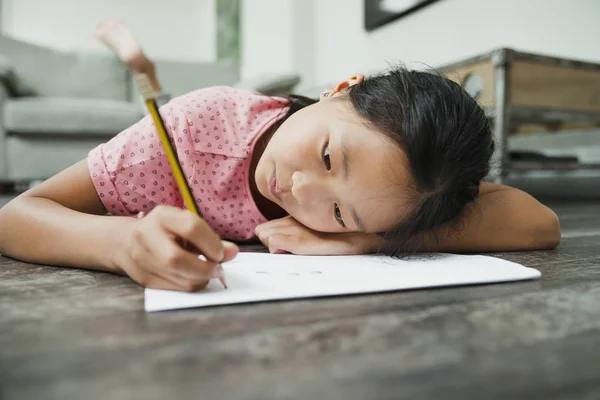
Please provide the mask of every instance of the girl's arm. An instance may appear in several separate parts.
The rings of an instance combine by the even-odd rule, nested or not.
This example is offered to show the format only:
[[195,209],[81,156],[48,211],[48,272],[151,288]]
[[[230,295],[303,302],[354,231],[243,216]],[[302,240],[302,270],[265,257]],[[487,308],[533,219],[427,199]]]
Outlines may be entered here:
[[[127,217],[106,216],[106,210],[98,196],[90,176],[86,160],[76,164],[13,200],[0,210],[0,254],[35,263],[102,270],[126,274],[144,286],[163,289],[194,291],[204,287],[209,279],[221,276],[222,272],[215,261],[227,261],[236,256],[237,246],[222,241],[206,222],[191,212],[170,206],[157,206],[143,219]],[[182,240],[188,243],[194,250],[180,246]],[[208,262],[198,258],[199,253],[206,255]]]
[[[423,252],[485,252],[553,249],[560,243],[560,229],[558,219],[554,212],[523,191],[502,185],[482,183],[478,197],[468,206],[458,220],[450,226],[441,228],[431,235],[425,235],[423,245],[417,250]],[[261,241],[273,252],[283,251],[298,254],[358,254],[375,252],[382,243],[382,239],[376,234],[346,233],[323,233],[310,230],[290,217],[267,222],[256,228],[256,232]]]
[[481,183],[479,196],[466,208],[454,227],[443,227],[432,235],[425,235],[423,246],[419,251],[474,252],[507,251],[552,249],[559,245],[561,235],[559,221],[555,213],[550,209],[539,202],[532,196],[520,190],[510,187],[497,184]]
[[123,239],[122,235],[134,220],[130,218],[120,217],[108,218],[104,216],[107,212],[99,198],[91,180],[86,161],[83,160],[14,199],[0,210],[0,253],[12,257],[36,263],[88,268],[116,272],[117,268],[110,256]]

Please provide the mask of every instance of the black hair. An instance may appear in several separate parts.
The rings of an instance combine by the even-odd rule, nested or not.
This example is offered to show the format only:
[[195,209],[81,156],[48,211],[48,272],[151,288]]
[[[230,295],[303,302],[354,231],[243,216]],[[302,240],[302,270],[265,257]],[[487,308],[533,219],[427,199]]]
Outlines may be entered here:
[[[379,252],[396,257],[413,253],[420,248],[426,235],[435,235],[436,229],[445,226],[457,231],[460,225],[456,223],[464,208],[478,195],[480,183],[489,172],[491,156],[494,150],[494,143],[488,119],[484,111],[471,96],[456,83],[436,73],[409,70],[403,67],[396,67],[379,75],[370,77],[348,89],[348,97],[353,107],[365,122],[400,146],[404,150],[412,176],[412,184],[407,188],[410,201],[408,213],[390,230],[380,233],[384,240]],[[288,115],[316,101],[302,96],[289,96],[290,106]]]

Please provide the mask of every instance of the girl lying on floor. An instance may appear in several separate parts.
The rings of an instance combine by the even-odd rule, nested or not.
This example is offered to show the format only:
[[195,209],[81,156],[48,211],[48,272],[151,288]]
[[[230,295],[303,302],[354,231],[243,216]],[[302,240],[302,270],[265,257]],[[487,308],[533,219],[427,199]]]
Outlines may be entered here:
[[[217,263],[235,258],[237,246],[221,238],[242,242],[258,237],[270,251],[300,254],[354,254],[376,252],[397,256],[417,251],[472,252],[548,249],[558,245],[561,235],[556,214],[529,195],[514,188],[485,182],[494,145],[486,114],[460,86],[439,75],[396,68],[374,77],[352,76],[325,90],[318,101],[296,96],[278,98],[226,87],[214,87],[193,91],[159,108],[203,218],[185,210],[153,123],[148,116],[90,152],[88,157],[25,193],[0,210],[0,253],[34,263],[96,269],[125,274],[146,287],[194,291],[222,273]],[[151,65],[125,26],[113,21],[99,34],[134,71],[148,73],[158,91],[160,87]]]

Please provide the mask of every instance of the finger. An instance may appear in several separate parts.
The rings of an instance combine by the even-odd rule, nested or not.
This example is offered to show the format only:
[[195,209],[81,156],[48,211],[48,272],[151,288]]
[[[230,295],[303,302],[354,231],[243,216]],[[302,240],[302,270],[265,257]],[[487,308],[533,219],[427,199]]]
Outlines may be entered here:
[[190,282],[175,282],[166,278],[161,277],[157,275],[153,275],[148,281],[148,284],[143,286],[145,287],[154,289],[171,290],[189,292],[195,292],[205,288],[209,282],[208,280],[201,282],[192,283]]
[[204,288],[209,284],[209,279],[203,279],[189,278],[182,275],[178,272],[172,273],[154,274],[150,273],[148,286],[147,284],[146,287],[153,288],[161,288],[169,290],[174,290],[188,292],[195,292]]
[[271,222],[273,221],[269,221],[269,222],[256,226],[254,230],[255,236],[259,238],[263,235],[265,231],[269,229],[272,225]]
[[167,273],[175,275],[182,278],[188,283],[197,283],[219,277],[218,270],[219,264],[212,261],[201,258],[197,255],[174,244],[175,249],[166,249],[164,256],[164,263],[161,269]]
[[160,223],[165,229],[178,237],[187,241],[196,248],[209,259],[219,262],[223,259],[224,252],[223,245],[219,237],[206,221],[189,211],[182,211],[175,208],[169,208],[160,214]]
[[162,289],[171,290],[181,290],[181,285],[173,281],[159,276],[146,270],[142,270],[136,266],[131,266],[126,269],[129,277],[142,286],[146,288]]
[[264,246],[268,248],[268,238],[269,236],[262,234],[256,237],[258,237],[258,238]]
[[266,245],[270,253],[276,253],[279,251],[284,251],[289,252],[295,254],[302,254],[296,251],[302,250],[301,242],[303,241],[296,236],[284,235],[279,234],[270,236]]
[[175,279],[182,279],[187,283],[196,283],[203,282],[212,278],[218,264],[212,261],[206,261],[199,259],[197,254],[191,252],[177,244],[173,238],[169,236],[166,232],[162,231],[148,237],[147,242],[147,246],[153,253],[152,260],[147,260],[153,272],[161,276],[171,275],[175,275]]
[[294,218],[290,216],[286,216],[286,217],[279,218],[277,219],[271,220],[262,224],[257,225],[255,228],[255,233],[258,235],[259,232],[263,232],[276,227],[286,226],[290,224],[292,222],[297,222]]
[[277,234],[269,237],[268,248],[270,253],[276,253],[279,251],[285,251],[293,254],[304,255],[326,255],[328,254],[322,243],[315,242],[311,243],[311,241],[301,237],[293,235],[283,235]]
[[293,228],[285,228],[271,229],[262,233],[258,237],[265,247],[269,248],[271,238],[275,236],[296,237],[304,237],[311,234],[301,229],[297,229],[292,227]]
[[271,230],[275,229],[279,227],[284,227],[290,224],[290,218],[292,217],[286,216],[288,217],[279,218],[272,220],[256,226],[254,229],[254,234],[258,237]]
[[237,245],[233,243],[226,241],[222,241],[223,243],[224,249],[224,253],[223,262],[229,261],[235,258],[239,252],[239,249]]
[[[198,256],[190,252],[188,259],[182,258],[181,263],[169,263],[162,261],[161,255],[156,253],[154,249],[165,247],[164,243],[173,243],[173,238],[164,233],[163,239],[150,239],[149,243],[146,247],[141,243],[132,250],[131,259],[133,265],[127,269],[128,275],[144,286],[149,287],[155,287],[154,282],[163,281],[169,282],[170,288],[174,290],[193,291],[198,290],[206,286],[210,277],[206,276],[210,274],[215,277],[215,270],[216,264],[210,262],[203,265],[200,271],[194,269],[188,263],[198,261]],[[158,247],[154,240],[162,242],[162,247]],[[183,248],[181,252],[186,252]]]
[[351,245],[343,240],[327,239],[315,237],[306,237],[291,235],[272,235],[269,239],[268,247],[270,252],[284,251],[295,254],[302,255],[340,255],[359,254],[353,250]]
[[293,236],[300,236],[308,234],[306,233],[312,232],[310,229],[299,223],[293,219],[285,221],[278,221],[278,223],[267,227],[263,227],[258,233],[257,236],[261,241],[264,245],[268,247],[268,238],[273,235],[278,234],[288,235]]

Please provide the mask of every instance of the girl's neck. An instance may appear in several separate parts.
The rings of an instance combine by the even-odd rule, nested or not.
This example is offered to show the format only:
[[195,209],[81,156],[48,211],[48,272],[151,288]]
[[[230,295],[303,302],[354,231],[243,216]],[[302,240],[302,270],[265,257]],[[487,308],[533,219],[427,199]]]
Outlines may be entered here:
[[258,162],[264,152],[269,141],[281,123],[277,122],[261,135],[256,144],[253,151],[251,161],[249,175],[251,194],[259,210],[266,219],[270,220],[280,218],[285,216],[288,214],[282,208],[265,197],[259,192],[255,179],[255,173]]

